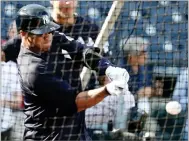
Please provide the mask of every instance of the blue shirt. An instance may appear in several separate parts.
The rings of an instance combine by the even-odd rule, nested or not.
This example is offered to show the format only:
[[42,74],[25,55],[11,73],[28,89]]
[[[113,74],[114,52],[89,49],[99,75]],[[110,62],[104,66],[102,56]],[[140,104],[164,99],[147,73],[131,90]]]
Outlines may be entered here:
[[[53,39],[52,46],[49,52],[41,54],[37,54],[26,49],[27,48],[22,47],[20,53],[18,57],[18,64],[21,76],[22,88],[24,92],[24,99],[25,107],[24,112],[27,117],[25,121],[25,125],[24,140],[89,140],[90,138],[86,130],[85,121],[85,113],[84,111],[77,113],[77,107],[75,101],[77,95],[81,90],[81,82],[79,78],[79,75],[84,65],[83,58],[83,50],[87,47],[73,40],[70,40],[63,34],[56,32]],[[99,60],[97,69],[104,72],[106,67],[111,63],[103,57],[101,60]],[[62,49],[66,50],[68,54],[62,54]]]

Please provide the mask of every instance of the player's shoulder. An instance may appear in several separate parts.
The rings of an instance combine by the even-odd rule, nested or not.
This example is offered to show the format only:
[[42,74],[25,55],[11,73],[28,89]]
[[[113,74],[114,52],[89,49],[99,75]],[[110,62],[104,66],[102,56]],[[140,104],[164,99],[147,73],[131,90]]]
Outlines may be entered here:
[[28,94],[31,91],[27,88],[32,88],[33,90],[35,83],[40,81],[39,78],[40,74],[43,74],[45,70],[45,67],[47,63],[42,59],[41,55],[37,54],[34,53],[23,47],[21,47],[20,53],[18,57],[17,64],[18,62],[19,72],[22,78],[22,83],[23,83],[25,87],[23,88],[25,92],[26,90]]
[[21,69],[26,70],[30,72],[31,71],[35,71],[35,69],[41,66],[44,66],[45,62],[43,58],[42,59],[42,54],[38,54],[31,51],[23,47],[22,46],[19,54],[17,62],[18,62],[18,64],[23,68]]

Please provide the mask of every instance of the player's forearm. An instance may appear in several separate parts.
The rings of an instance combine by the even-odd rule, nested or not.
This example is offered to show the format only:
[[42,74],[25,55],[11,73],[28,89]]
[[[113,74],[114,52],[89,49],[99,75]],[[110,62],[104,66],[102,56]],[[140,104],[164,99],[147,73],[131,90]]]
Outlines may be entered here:
[[86,109],[91,107],[95,105],[101,101],[108,95],[109,95],[108,92],[107,92],[105,87],[100,87],[100,88],[92,90],[82,92],[77,95],[76,99],[76,103],[78,111],[79,112]]

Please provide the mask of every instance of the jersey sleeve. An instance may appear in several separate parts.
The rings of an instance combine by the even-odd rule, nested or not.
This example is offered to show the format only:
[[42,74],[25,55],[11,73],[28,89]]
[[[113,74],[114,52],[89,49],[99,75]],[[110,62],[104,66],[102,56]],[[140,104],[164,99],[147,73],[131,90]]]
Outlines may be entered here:
[[18,56],[20,50],[21,40],[20,36],[16,36],[15,38],[9,40],[4,44],[2,46],[2,51],[4,51],[6,60],[6,62],[11,61],[17,62],[16,61],[16,60]]

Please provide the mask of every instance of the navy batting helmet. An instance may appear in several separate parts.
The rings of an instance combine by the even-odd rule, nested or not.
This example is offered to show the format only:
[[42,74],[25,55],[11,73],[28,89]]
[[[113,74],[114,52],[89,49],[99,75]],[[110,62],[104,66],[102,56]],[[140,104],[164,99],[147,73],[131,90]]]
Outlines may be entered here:
[[45,7],[37,4],[30,4],[23,7],[18,11],[16,19],[16,23],[18,31],[20,30],[31,33],[31,34],[40,35],[46,33],[48,33],[54,31],[60,27],[59,25],[53,22],[51,17],[50,14]]

